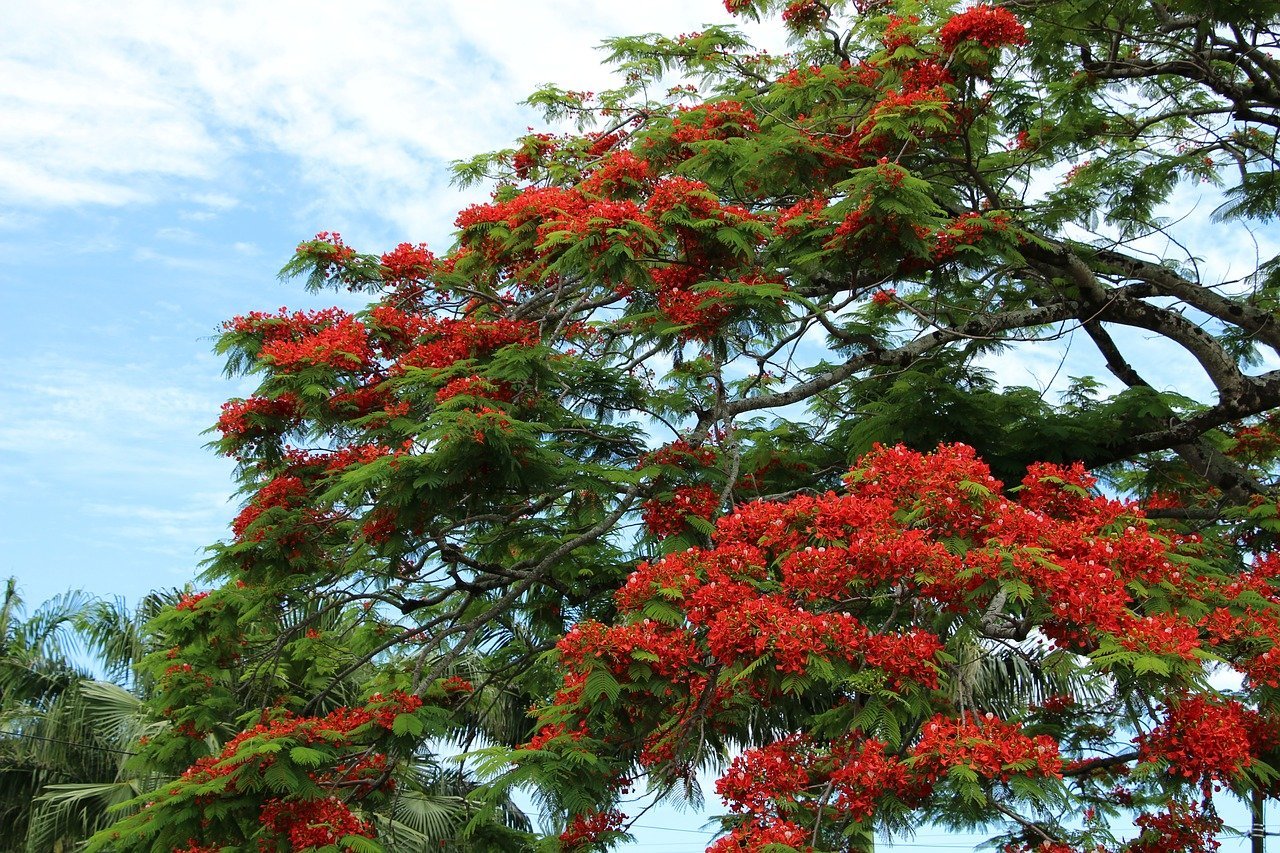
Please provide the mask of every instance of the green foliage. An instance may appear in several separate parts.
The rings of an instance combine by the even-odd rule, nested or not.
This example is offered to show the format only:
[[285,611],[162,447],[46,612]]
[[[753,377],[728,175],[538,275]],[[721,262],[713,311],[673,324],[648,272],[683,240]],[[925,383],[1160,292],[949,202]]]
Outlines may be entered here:
[[[606,808],[641,776],[654,797],[693,795],[696,770],[800,735],[825,741],[814,755],[853,735],[927,781],[927,794],[902,786],[855,807],[851,791],[819,797],[812,825],[790,832],[807,794],[729,822],[721,851],[775,829],[760,849],[847,848],[924,818],[959,827],[1013,827],[1005,838],[1019,852],[1044,840],[1117,846],[1104,822],[1066,829],[1082,801],[1110,814],[1100,781],[1132,736],[1162,731],[1157,706],[1208,696],[1213,714],[1234,710],[1202,677],[1206,661],[1251,667],[1272,647],[1273,582],[1261,571],[1276,540],[1279,379],[1267,369],[1279,347],[1276,258],[1228,283],[1202,263],[1213,243],[1173,251],[1182,195],[1199,182],[1224,198],[1217,215],[1234,230],[1276,217],[1277,4],[1064,0],[969,6],[943,0],[820,3],[734,0],[729,9],[763,21],[781,12],[794,52],[762,55],[728,24],[683,36],[621,36],[606,45],[623,83],[598,96],[546,86],[527,102],[575,133],[536,133],[456,166],[458,183],[492,185],[493,199],[460,212],[455,245],[439,257],[409,243],[375,257],[327,233],[300,244],[281,277],[369,295],[367,310],[255,314],[229,320],[216,349],[259,387],[224,408],[212,447],[236,460],[244,508],[204,566],[210,592],[153,614],[134,682],[155,731],[129,767],[141,782],[130,809],[91,849],[176,849],[202,835],[232,846],[284,847],[290,828],[304,822],[316,849],[588,849],[621,840],[625,826]],[[1004,485],[971,472],[886,512],[899,544],[934,535],[929,553],[888,587],[872,562],[841,597],[786,598],[798,567],[768,527],[743,545],[760,576],[716,581],[799,622],[733,660],[682,659],[677,633],[711,643],[691,585],[705,564],[665,578],[638,604],[637,575],[718,548],[728,522],[800,501],[834,500],[851,465],[881,446],[929,451],[959,442],[974,448]],[[1041,587],[1079,567],[1044,540],[998,541],[939,526],[936,501],[972,511],[1006,498],[1045,502],[1036,513],[1113,514],[1081,549],[1148,530],[1170,562],[1145,574],[1116,565],[1125,617],[1143,628],[1176,623],[1190,652],[1066,621]],[[892,657],[781,653],[808,620],[855,619],[882,644],[938,641],[924,668],[904,678]],[[1042,734],[1081,761],[1070,787],[1029,752],[992,766],[973,756],[930,770],[933,723],[981,742],[986,724],[1020,744]],[[1180,783],[1154,762],[1130,757],[1135,808],[1168,804]],[[1200,370],[1200,390],[1172,393],[1157,364],[1134,356],[1153,338]],[[1152,525],[1090,493],[1086,468],[1148,504]],[[506,795],[531,789],[556,826],[538,840]],[[811,508],[779,525],[826,524],[820,548],[853,548],[857,537]],[[1112,376],[1055,380],[1077,364],[1061,350],[1067,340]],[[43,713],[40,677],[65,687],[69,674],[55,666],[26,685],[25,713]],[[55,617],[10,645],[59,652]],[[1224,780],[1242,792],[1271,779],[1262,757]],[[1270,714],[1275,692],[1255,667],[1249,709]],[[1025,388],[1004,367],[1021,357],[1048,367]],[[694,677],[654,707],[644,698],[671,685],[677,661]],[[98,794],[50,789],[71,810]],[[1209,585],[1189,593],[1182,570]],[[435,749],[464,752],[456,768]]]

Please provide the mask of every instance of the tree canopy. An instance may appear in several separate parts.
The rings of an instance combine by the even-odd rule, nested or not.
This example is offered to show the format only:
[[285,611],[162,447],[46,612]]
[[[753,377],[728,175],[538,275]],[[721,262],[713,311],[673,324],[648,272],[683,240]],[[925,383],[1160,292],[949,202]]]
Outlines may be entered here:
[[[223,406],[214,445],[237,462],[245,506],[205,566],[208,588],[154,618],[144,668],[159,726],[134,761],[170,778],[89,844],[89,850],[392,850],[421,841],[398,815],[419,773],[457,779],[443,831],[459,849],[601,850],[624,837],[633,798],[689,795],[699,769],[716,766],[728,813],[714,851],[852,851],[925,822],[990,831],[1011,852],[1206,850],[1220,827],[1213,793],[1273,790],[1280,677],[1275,410],[1280,403],[1280,258],[1225,272],[1214,253],[1278,214],[1279,2],[1020,0],[963,6],[950,0],[726,0],[731,15],[779,18],[794,38],[789,54],[759,53],[729,23],[682,35],[615,38],[607,46],[624,82],[602,94],[544,88],[529,99],[569,133],[535,133],[458,166],[459,180],[492,186],[492,199],[459,212],[455,245],[441,252],[416,243],[366,255],[329,232],[301,244],[282,273],[309,286],[367,293],[367,309],[252,313],[227,321],[218,348],[258,389]],[[1002,353],[1061,352],[1064,340],[1093,351],[1110,376],[1073,378],[1060,393],[998,383],[989,368]],[[1201,183],[1220,200],[1212,228],[1178,229],[1179,207]],[[508,793],[533,791],[555,828],[541,837],[510,815]],[[1170,392],[1151,341],[1188,384]]]

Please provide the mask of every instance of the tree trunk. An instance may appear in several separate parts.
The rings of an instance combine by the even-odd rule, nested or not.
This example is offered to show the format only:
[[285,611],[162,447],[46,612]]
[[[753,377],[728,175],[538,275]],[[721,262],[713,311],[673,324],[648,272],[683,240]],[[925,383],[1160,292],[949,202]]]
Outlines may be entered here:
[[1251,796],[1251,813],[1252,823],[1250,835],[1251,839],[1251,853],[1265,853],[1265,836],[1264,809],[1265,795],[1261,790],[1255,789]]

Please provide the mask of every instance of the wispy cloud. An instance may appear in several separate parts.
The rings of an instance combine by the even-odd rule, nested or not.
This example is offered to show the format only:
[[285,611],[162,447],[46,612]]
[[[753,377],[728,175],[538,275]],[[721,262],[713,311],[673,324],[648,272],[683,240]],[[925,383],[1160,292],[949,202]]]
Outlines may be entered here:
[[122,205],[163,199],[177,178],[208,186],[187,196],[202,209],[184,214],[194,222],[238,204],[254,187],[241,161],[260,150],[280,154],[314,192],[315,204],[324,211],[377,213],[399,228],[445,231],[458,201],[441,168],[445,162],[505,144],[532,119],[514,104],[539,84],[552,80],[577,88],[601,88],[609,81],[593,48],[607,36],[639,30],[683,31],[725,16],[717,0],[656,0],[639,9],[611,8],[579,0],[557,4],[554,19],[543,5],[516,2],[442,3],[428,7],[373,0],[358,9],[340,2],[221,3],[196,6],[141,0],[125,16],[109,6],[72,2],[32,6],[8,33],[0,57],[0,192],[27,205]]
[[182,368],[169,368],[158,382],[154,370],[138,366],[118,365],[105,356],[101,362],[76,362],[59,359],[15,361],[0,379],[0,406],[6,414],[0,425],[0,448],[9,458],[0,468],[38,480],[53,476],[86,482],[96,479],[133,475],[152,477],[207,476],[210,470],[205,455],[196,451],[203,442],[199,434],[214,420],[225,389]]
[[195,556],[210,544],[226,537],[228,521],[236,512],[237,504],[225,494],[207,492],[193,494],[179,498],[177,503],[113,503],[87,502],[82,509],[87,515],[109,526],[112,531],[111,544],[120,549],[142,549],[149,553],[172,558],[184,573],[189,575]]
[[120,592],[135,598],[149,588],[178,584],[191,577],[204,546],[225,536],[227,520],[232,516],[230,462],[204,450],[202,431],[216,416],[219,401],[227,391],[198,360],[166,364],[158,353],[154,363],[131,363],[104,352],[100,358],[79,360],[47,351],[13,359],[0,379],[0,493],[6,507],[5,523],[0,526],[0,574],[14,574],[36,600],[71,587]]

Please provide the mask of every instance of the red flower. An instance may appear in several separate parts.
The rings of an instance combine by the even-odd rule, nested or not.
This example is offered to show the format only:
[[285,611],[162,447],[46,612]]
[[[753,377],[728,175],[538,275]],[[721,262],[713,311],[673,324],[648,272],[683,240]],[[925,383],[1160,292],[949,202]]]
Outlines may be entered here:
[[1020,45],[1026,43],[1026,30],[1008,9],[981,4],[973,7],[951,18],[939,31],[939,43],[945,51],[952,52],[960,42],[975,41],[987,48],[997,48],[1009,45]]
[[950,767],[963,766],[988,779],[1007,781],[1012,775],[1045,776],[1061,776],[1062,763],[1057,742],[1047,735],[1026,736],[1018,725],[1003,722],[991,714],[977,714],[962,720],[953,720],[937,714],[923,728],[920,740],[912,751],[916,772],[929,781],[936,781],[945,775]]
[[1201,695],[1179,700],[1169,709],[1163,722],[1149,733],[1137,739],[1142,761],[1168,761],[1170,773],[1194,781],[1229,779],[1251,765],[1254,759],[1251,734],[1258,726],[1258,714],[1231,700],[1214,700]]
[[782,20],[789,29],[799,32],[819,27],[825,19],[825,15],[820,5],[814,0],[794,0],[782,11]]
[[606,811],[573,816],[567,829],[559,836],[562,851],[575,851],[597,842],[607,833],[618,832],[621,828],[624,815],[616,811]]
[[686,516],[693,516],[709,520],[719,508],[719,496],[712,487],[704,485],[678,486],[670,500],[652,499],[642,504],[642,517],[646,527],[652,535],[658,538],[666,538],[683,532],[687,525]]
[[265,827],[288,838],[293,850],[300,851],[339,843],[343,837],[350,835],[369,837],[375,836],[372,825],[355,816],[343,801],[334,797],[324,799],[289,801],[277,799],[268,800],[261,810],[260,821]]

